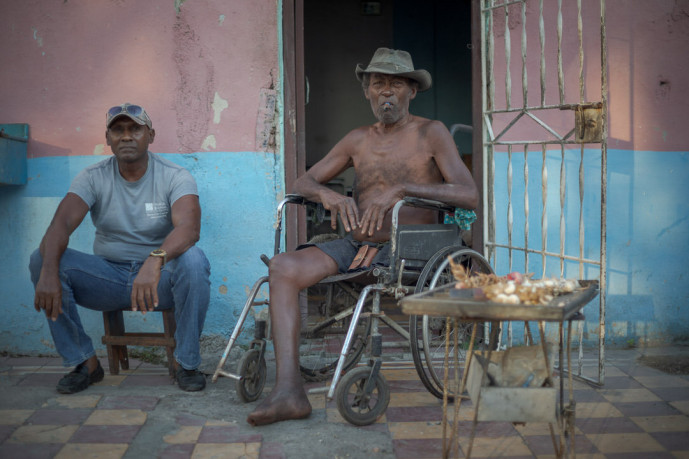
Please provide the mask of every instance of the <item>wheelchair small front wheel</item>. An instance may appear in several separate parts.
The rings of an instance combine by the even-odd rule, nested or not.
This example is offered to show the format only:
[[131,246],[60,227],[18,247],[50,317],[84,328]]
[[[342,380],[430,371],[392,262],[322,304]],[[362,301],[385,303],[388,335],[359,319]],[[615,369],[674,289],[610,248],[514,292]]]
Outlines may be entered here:
[[366,366],[353,369],[344,375],[336,390],[336,398],[338,410],[342,417],[352,424],[359,426],[370,425],[383,415],[386,410],[390,400],[390,394],[387,382],[380,372],[376,375],[376,379],[370,393],[366,393],[365,388],[371,376],[371,367]]
[[238,364],[237,369],[237,373],[242,377],[236,383],[236,391],[240,399],[245,403],[254,401],[258,399],[262,392],[267,378],[267,372],[265,359],[261,357],[259,349],[251,349],[243,355]]

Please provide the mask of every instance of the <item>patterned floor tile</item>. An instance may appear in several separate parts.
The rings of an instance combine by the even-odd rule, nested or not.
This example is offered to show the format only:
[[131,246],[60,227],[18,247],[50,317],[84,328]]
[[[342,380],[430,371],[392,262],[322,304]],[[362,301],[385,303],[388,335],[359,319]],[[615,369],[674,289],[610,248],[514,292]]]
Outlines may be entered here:
[[660,401],[661,399],[650,390],[645,388],[643,389],[603,389],[599,391],[607,400],[614,403],[637,402],[651,402]]
[[101,401],[98,406],[99,409],[139,409],[143,411],[152,411],[160,400],[160,397],[150,396],[105,396]]
[[682,415],[671,415],[667,416],[655,416],[633,417],[630,419],[647,432],[685,432],[689,433],[689,417]]
[[[531,456],[532,454],[529,448],[520,436],[513,436],[509,437],[500,437],[496,438],[476,437],[471,446],[471,458],[483,458]],[[469,450],[469,439],[460,438],[460,447],[466,456]]]
[[689,380],[681,377],[668,375],[664,375],[662,376],[639,376],[635,378],[639,383],[648,388],[654,389],[655,388],[663,388],[667,387],[676,388],[678,387],[689,388]]
[[662,452],[664,449],[661,444],[656,441],[650,434],[644,433],[609,433],[607,434],[590,434],[586,436],[602,453],[637,453]]
[[442,401],[427,391],[423,392],[417,392],[391,393],[389,407],[403,407],[422,406],[426,407],[431,406],[431,407],[436,406],[438,410],[442,410]]
[[147,415],[143,411],[135,409],[128,409],[116,410],[95,410],[84,423],[84,425],[141,425],[145,423]]
[[191,457],[195,447],[195,443],[190,443],[188,444],[173,444],[165,447],[159,454],[158,459],[188,459]]
[[202,429],[197,441],[199,443],[254,443],[262,441],[262,435],[255,433],[248,433],[238,426],[205,426]]
[[655,388],[651,389],[652,392],[663,400],[668,401],[689,401],[689,388],[685,387],[665,387],[663,388]]
[[576,425],[580,431],[586,434],[599,433],[632,433],[643,432],[643,429],[631,420],[624,417],[613,417],[609,418],[580,418],[576,420]]
[[285,459],[286,457],[283,449],[283,445],[279,443],[273,442],[263,442],[260,447],[259,459]]
[[688,430],[672,432],[661,432],[660,431],[651,433],[651,436],[668,450],[671,451],[682,451],[689,452],[689,439]]
[[164,436],[163,439],[166,443],[175,444],[185,444],[196,443],[202,430],[202,426],[180,426],[178,429]]
[[415,459],[438,458],[443,456],[442,441],[435,439],[400,439],[398,440],[393,440],[393,449],[397,459]]
[[388,422],[392,422],[427,421],[425,422],[433,421],[438,422],[442,421],[442,407],[410,407],[389,407],[386,411],[386,415]]
[[642,416],[654,416],[673,415],[680,414],[680,412],[668,403],[660,401],[658,402],[644,402],[634,403],[630,402],[622,403],[614,403],[614,406],[625,416],[635,417]]
[[66,443],[78,428],[78,425],[25,425],[17,428],[6,442],[14,442],[31,444],[38,443]]
[[670,404],[673,408],[682,413],[686,415],[689,415],[689,401],[673,401],[675,402],[670,402]]
[[440,423],[428,422],[389,422],[388,427],[392,435],[392,439],[442,439],[442,427]]
[[26,422],[37,425],[46,424],[54,425],[69,424],[75,425],[83,423],[91,414],[93,410],[89,409],[39,409],[34,412],[27,420]]
[[50,400],[45,406],[54,406],[56,405],[61,407],[74,409],[85,408],[95,408],[102,397],[101,395],[75,395],[61,396],[62,395]]
[[215,444],[210,443],[206,444],[197,444],[192,455],[192,459],[214,459],[218,458],[235,459],[243,458],[250,459],[258,459],[260,447],[260,443],[235,443],[225,444],[227,443]]
[[0,410],[0,425],[18,425],[23,424],[25,420],[29,418],[34,412],[34,410]]
[[63,446],[64,445],[59,443],[39,444],[31,444],[9,443],[7,442],[0,445],[0,457],[5,458],[38,459],[46,459],[55,457]]
[[130,443],[136,436],[142,427],[138,425],[84,425],[79,428],[70,439],[70,443],[111,443],[115,440],[119,443]]
[[622,417],[623,415],[614,405],[608,402],[598,403],[585,403],[577,402],[575,410],[577,418],[599,418]]
[[122,458],[127,450],[128,446],[127,444],[83,444],[71,443],[64,446],[55,457],[55,459],[72,459],[76,458],[85,459],[89,458],[98,459],[118,459]]

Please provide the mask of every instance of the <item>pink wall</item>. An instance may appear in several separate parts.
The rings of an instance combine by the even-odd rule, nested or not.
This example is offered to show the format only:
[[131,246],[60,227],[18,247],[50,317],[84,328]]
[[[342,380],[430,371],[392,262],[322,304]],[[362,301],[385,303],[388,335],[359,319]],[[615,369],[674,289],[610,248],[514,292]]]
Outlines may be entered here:
[[[274,112],[259,115],[259,107],[279,84],[277,6],[274,0],[186,0],[177,14],[173,0],[114,1],[65,0],[61,1],[24,0],[3,3],[0,19],[0,83],[0,123],[30,123],[29,157],[72,155],[110,154],[104,144],[104,119],[107,108],[127,101],[144,105],[158,134],[151,150],[159,152],[234,151],[258,151],[257,139],[273,120]],[[257,116],[262,121],[257,131]]]
[[[609,148],[642,151],[686,151],[689,146],[686,124],[687,110],[689,104],[689,0],[615,0],[606,2],[607,48],[608,52]],[[582,4],[584,57],[585,102],[600,102],[600,0],[583,0]],[[566,104],[579,103],[579,48],[576,15],[578,4],[574,1],[563,1],[562,62]],[[540,47],[538,27],[538,1],[527,2],[526,34],[528,47],[527,58],[528,104],[533,105],[540,102]],[[557,2],[545,0],[544,4],[546,71],[546,105],[557,104],[559,99],[557,71]],[[523,107],[521,46],[522,24],[520,5],[512,5],[509,10],[511,90],[511,107]],[[498,108],[506,108],[504,9],[499,9],[494,13],[496,74],[503,76],[496,83],[495,91]],[[542,116],[562,135],[573,127],[573,112],[555,110]],[[523,118],[517,125],[520,129],[518,135],[529,138],[541,138],[544,131],[529,119]],[[496,133],[500,131],[515,115],[495,116]],[[509,136],[508,140],[524,140]]]

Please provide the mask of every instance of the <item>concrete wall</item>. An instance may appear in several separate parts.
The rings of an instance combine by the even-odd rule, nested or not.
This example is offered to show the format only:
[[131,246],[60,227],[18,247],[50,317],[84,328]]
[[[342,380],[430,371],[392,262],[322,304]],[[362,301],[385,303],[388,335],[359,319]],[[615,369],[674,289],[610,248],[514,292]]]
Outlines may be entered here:
[[[282,124],[278,13],[280,4],[272,0],[187,0],[107,1],[70,0],[55,2],[31,0],[3,3],[0,26],[0,123],[29,123],[28,162],[28,185],[0,187],[0,285],[3,320],[0,326],[0,351],[27,353],[53,353],[52,341],[43,316],[34,311],[32,289],[27,270],[29,253],[36,248],[71,180],[82,168],[111,154],[105,143],[105,110],[126,101],[143,105],[151,117],[158,136],[150,149],[189,169],[198,182],[203,215],[200,247],[208,254],[212,267],[212,294],[205,335],[228,335],[252,283],[267,271],[258,254],[272,252],[274,209],[284,190],[280,130]],[[71,238],[70,247],[90,251],[94,236],[89,217]],[[160,329],[159,317],[128,314],[129,328],[134,329]],[[99,346],[103,323],[99,313],[86,312],[81,318]]]

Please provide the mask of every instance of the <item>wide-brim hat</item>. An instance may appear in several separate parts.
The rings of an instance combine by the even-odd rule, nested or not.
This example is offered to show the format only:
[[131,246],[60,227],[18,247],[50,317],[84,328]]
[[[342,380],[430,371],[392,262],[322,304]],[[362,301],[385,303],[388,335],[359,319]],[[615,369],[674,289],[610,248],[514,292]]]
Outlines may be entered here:
[[428,71],[421,69],[414,69],[412,58],[408,52],[401,50],[395,50],[387,48],[378,48],[374,54],[368,66],[364,69],[362,64],[357,64],[355,73],[358,80],[362,81],[364,73],[375,73],[404,76],[418,82],[419,86],[418,91],[424,91],[428,89],[432,86],[432,78]]

